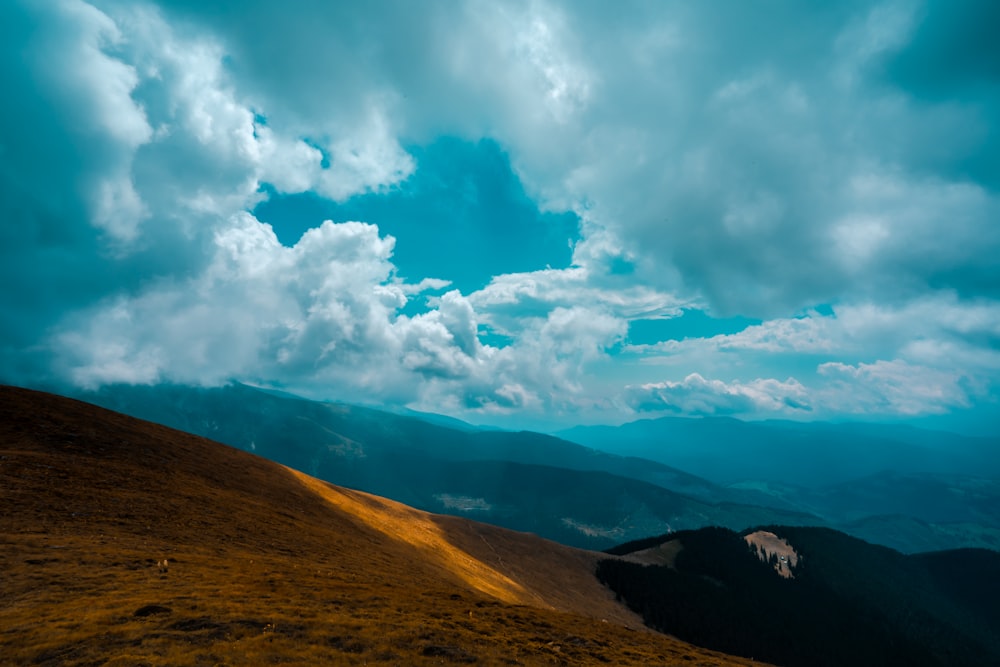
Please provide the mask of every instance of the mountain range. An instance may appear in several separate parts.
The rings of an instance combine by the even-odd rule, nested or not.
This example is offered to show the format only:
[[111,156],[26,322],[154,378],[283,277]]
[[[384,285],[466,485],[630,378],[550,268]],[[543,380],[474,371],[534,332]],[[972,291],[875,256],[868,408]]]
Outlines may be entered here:
[[[335,485],[236,448],[74,400],[27,390],[0,386],[0,539],[4,586],[0,594],[0,652],[10,664],[445,664],[686,664],[877,665],[966,666],[996,664],[1000,657],[1000,553],[979,548],[906,555],[827,528],[769,525],[737,531],[717,526],[678,531],[617,546],[600,554],[460,517],[428,513],[385,498]],[[520,463],[528,475],[557,469]]]
[[753,480],[799,485],[813,488],[843,483],[889,470],[901,473],[928,473],[1000,477],[1000,439],[985,437],[975,437],[896,424],[805,422],[770,420],[753,422],[724,417],[688,418],[667,417],[634,421],[620,426],[580,426],[557,432],[558,436],[599,450],[664,462],[717,483],[728,485]]
[[816,524],[819,518],[804,512],[753,504],[753,499],[768,497],[755,491],[730,490],[663,464],[608,454],[540,433],[481,430],[469,425],[434,423],[422,419],[348,404],[315,402],[235,384],[216,388],[173,386],[112,386],[79,397],[117,411],[207,437],[263,456],[333,483],[382,495],[424,510],[459,515],[539,535],[581,548],[602,549],[629,540],[678,529],[720,524],[738,529],[759,523]]
[[618,543],[669,531],[719,525],[739,530],[761,524],[828,526],[908,553],[959,547],[1000,548],[1000,472],[996,472],[998,442],[898,426],[777,422],[748,423],[726,418],[639,421],[619,427],[584,427],[552,435],[484,429],[449,418],[420,414],[398,414],[350,404],[318,402],[234,383],[225,387],[203,388],[173,385],[142,386],[112,385],[77,397],[118,411],[214,439],[259,454],[337,484],[376,493],[425,510],[464,516],[540,535],[583,548],[604,549]]
[[781,507],[814,514],[826,524],[862,538],[909,553],[960,546],[1000,549],[1000,442],[995,438],[975,437],[892,424],[769,421],[747,422],[725,417],[694,419],[669,417],[655,420],[641,420],[618,426],[577,427],[559,432],[560,436],[600,450],[666,462],[732,490],[756,491],[755,504],[773,505],[761,495],[782,502]]

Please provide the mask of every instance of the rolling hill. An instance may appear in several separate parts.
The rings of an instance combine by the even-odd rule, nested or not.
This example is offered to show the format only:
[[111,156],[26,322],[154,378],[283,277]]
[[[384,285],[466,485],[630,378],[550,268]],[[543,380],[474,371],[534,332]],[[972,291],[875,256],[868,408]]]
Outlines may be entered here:
[[0,541],[0,571],[0,653],[7,664],[69,665],[268,664],[673,664],[734,665],[750,663],[647,631],[592,575],[600,555],[460,518],[431,515],[383,498],[338,487],[242,451],[70,399],[5,386],[0,389]]

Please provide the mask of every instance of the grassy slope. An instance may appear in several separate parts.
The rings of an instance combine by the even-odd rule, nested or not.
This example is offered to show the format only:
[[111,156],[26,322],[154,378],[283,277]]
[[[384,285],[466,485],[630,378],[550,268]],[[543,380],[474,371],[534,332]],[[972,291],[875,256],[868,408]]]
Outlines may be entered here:
[[[431,515],[376,497],[331,486],[238,450],[74,401],[20,389],[0,388],[0,571],[0,655],[13,664],[359,664],[363,662],[409,665],[474,662],[481,664],[745,664],[741,660],[703,650],[645,630],[592,576],[596,556],[529,536],[454,518]],[[161,574],[155,562],[168,557],[169,571]]]

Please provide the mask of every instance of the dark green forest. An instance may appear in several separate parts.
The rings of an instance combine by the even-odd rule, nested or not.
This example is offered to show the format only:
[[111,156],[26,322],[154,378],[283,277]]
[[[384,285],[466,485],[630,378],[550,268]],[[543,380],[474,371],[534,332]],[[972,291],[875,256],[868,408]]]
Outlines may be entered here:
[[680,532],[620,546],[609,551],[623,556],[675,539],[683,545],[672,567],[610,559],[600,562],[597,576],[653,628],[706,647],[792,667],[833,667],[843,665],[955,666],[1000,664],[1000,645],[994,632],[999,607],[995,593],[1000,553],[981,550],[966,550],[911,556],[867,543],[829,529],[765,527],[790,542],[802,558],[791,579],[780,578],[769,564],[760,560],[740,534],[720,527]]

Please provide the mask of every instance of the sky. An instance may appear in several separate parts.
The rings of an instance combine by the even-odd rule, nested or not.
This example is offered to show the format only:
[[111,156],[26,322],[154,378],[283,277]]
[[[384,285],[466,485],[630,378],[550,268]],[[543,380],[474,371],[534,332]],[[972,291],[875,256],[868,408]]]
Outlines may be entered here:
[[31,386],[179,383],[212,386],[238,381],[330,400],[412,408],[507,427],[551,428],[673,415],[767,419],[904,421],[972,432],[1000,430],[1000,165],[1000,4],[970,0],[806,3],[791,0],[671,2],[410,0],[366,2],[230,0],[11,0],[0,5],[0,381]]

